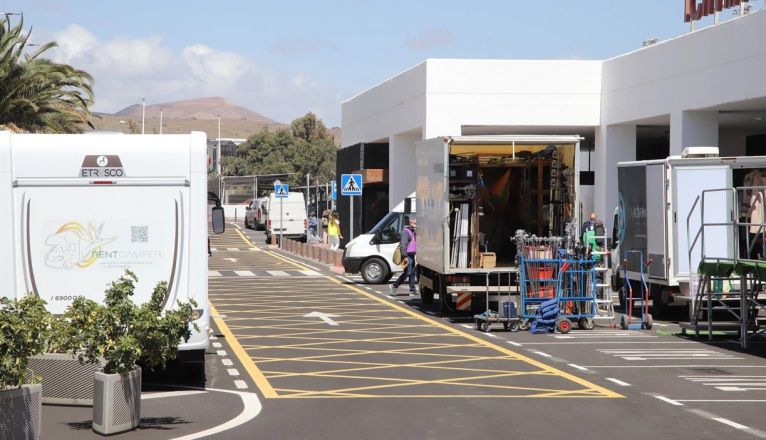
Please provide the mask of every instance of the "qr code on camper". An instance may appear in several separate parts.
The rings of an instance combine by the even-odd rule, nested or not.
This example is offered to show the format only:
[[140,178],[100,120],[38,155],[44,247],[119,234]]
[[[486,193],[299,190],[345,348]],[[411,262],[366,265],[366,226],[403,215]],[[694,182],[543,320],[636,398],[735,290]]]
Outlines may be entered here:
[[131,226],[131,242],[136,243],[144,243],[148,242],[148,226]]

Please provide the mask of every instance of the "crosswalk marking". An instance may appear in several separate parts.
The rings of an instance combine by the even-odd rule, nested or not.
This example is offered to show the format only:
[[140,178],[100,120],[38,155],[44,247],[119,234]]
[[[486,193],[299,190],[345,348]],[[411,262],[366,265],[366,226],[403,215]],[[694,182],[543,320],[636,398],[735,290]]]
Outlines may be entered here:
[[658,336],[651,334],[642,332],[626,331],[602,330],[592,330],[588,331],[579,331],[564,335],[553,334],[552,337],[556,339],[590,339],[613,338],[655,338]]
[[282,277],[289,276],[287,272],[276,270],[267,270],[266,272],[274,276]]
[[632,361],[660,360],[681,359],[697,359],[723,360],[742,359],[727,354],[708,349],[679,349],[675,348],[667,349],[657,349],[647,348],[645,349],[598,349],[597,351],[601,353],[621,358],[625,360]]
[[311,270],[301,270],[300,272],[308,276],[320,276],[322,275],[318,272]]
[[222,275],[217,271],[208,271],[208,276],[211,277],[221,277]]
[[236,277],[305,277],[316,277],[323,276],[320,272],[308,270],[288,270],[284,271],[274,270],[269,271],[265,270],[260,271],[252,270],[209,270],[207,275],[211,278]]
[[251,271],[242,271],[244,270],[236,271],[235,269],[234,273],[239,276],[254,276],[255,274]]
[[740,376],[703,375],[699,376],[678,376],[689,381],[703,385],[715,388],[721,391],[728,392],[761,391],[766,391],[766,376],[756,376],[750,375]]

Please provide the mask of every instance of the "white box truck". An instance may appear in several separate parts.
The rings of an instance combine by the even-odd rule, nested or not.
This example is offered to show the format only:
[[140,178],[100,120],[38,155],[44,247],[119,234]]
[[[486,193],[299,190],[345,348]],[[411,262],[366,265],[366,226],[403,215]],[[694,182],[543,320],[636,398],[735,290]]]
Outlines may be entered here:
[[287,239],[305,239],[308,219],[304,195],[302,192],[289,192],[286,198],[279,198],[272,192],[269,196],[267,204],[266,237],[266,242],[271,243],[272,236],[279,237],[281,236]]
[[185,135],[138,135],[92,134],[82,135],[16,134],[0,131],[0,214],[0,295],[15,297],[33,293],[45,300],[50,311],[60,315],[78,295],[102,302],[106,286],[129,269],[139,278],[133,300],[140,303],[148,300],[157,281],[168,281],[168,291],[164,307],[171,308],[179,301],[195,300],[198,306],[195,312],[197,328],[180,350],[194,350],[196,355],[203,355],[208,345],[209,315],[208,311],[207,190],[206,135],[200,131]]
[[[744,186],[746,176],[753,171],[766,171],[766,157],[712,157],[708,148],[704,151],[708,157],[695,157],[695,148],[690,148],[686,157],[672,156],[665,159],[618,163],[618,203],[612,235],[619,244],[613,263],[623,264],[625,250],[639,250],[652,262],[648,267],[647,274],[654,315],[661,315],[669,311],[668,306],[686,307],[691,300],[689,291],[690,267],[695,274],[700,259],[699,246],[692,254],[691,265],[689,259],[689,238],[687,234],[687,218],[696,199],[704,190],[730,188]],[[715,210],[705,209],[705,222],[730,222],[740,213],[740,207],[733,206],[734,200],[724,192],[708,194],[706,201],[721,207]],[[721,225],[719,234],[708,227],[705,246],[709,254],[733,257],[737,235]],[[637,261],[628,260],[628,279],[636,281],[639,277]],[[699,209],[691,218],[690,229],[693,239],[700,226]]]
[[469,136],[438,138],[422,141],[416,145],[418,218],[417,238],[418,246],[417,260],[420,267],[420,295],[424,303],[433,302],[435,293],[439,294],[441,310],[445,314],[458,311],[482,312],[486,309],[487,273],[500,272],[499,278],[492,276],[490,302],[518,293],[516,279],[517,265],[514,238],[516,230],[523,229],[538,236],[563,236],[568,234],[578,241],[579,215],[577,192],[579,185],[579,136]]

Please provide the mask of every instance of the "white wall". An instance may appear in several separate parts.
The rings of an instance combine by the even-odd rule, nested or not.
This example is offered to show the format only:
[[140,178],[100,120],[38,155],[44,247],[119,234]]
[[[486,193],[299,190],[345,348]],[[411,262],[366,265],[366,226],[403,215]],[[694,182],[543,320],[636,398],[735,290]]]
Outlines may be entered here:
[[528,126],[599,126],[600,111],[601,61],[562,60],[457,60],[429,59],[428,63],[427,88],[427,117],[424,138],[460,134],[461,125]]
[[344,147],[349,146],[362,142],[372,142],[387,138],[394,134],[421,128],[425,124],[426,108],[426,61],[389,79],[347,100],[342,103],[342,139],[340,144]]

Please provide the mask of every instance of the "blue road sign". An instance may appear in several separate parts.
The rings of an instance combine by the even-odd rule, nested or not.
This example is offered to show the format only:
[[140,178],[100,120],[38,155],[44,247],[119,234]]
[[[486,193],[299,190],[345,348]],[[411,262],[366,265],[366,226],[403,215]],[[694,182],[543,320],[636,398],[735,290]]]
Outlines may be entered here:
[[333,201],[337,200],[337,183],[336,181],[332,181],[332,185],[331,198]]
[[341,195],[348,196],[362,196],[362,178],[361,174],[341,174]]
[[275,184],[274,189],[275,197],[278,198],[288,198],[289,194],[289,185],[287,184]]

